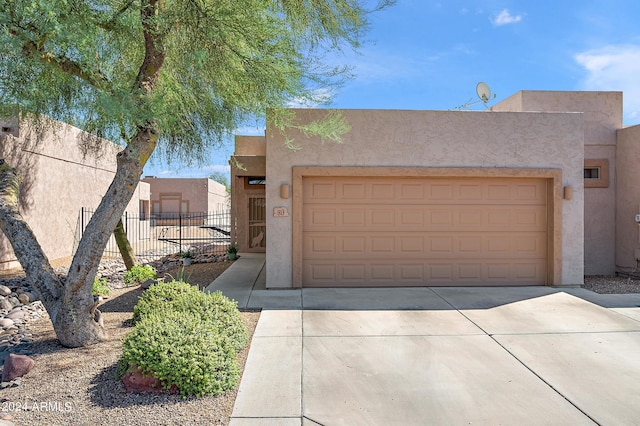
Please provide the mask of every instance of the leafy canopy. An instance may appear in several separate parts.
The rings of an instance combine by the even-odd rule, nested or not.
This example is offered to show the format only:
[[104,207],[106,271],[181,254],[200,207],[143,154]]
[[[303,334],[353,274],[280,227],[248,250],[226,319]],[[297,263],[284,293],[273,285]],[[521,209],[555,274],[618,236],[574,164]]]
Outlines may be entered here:
[[[169,158],[203,155],[208,146],[218,143],[248,116],[264,116],[267,109],[273,109],[276,124],[290,120],[290,116],[279,111],[294,99],[298,102],[319,103],[327,100],[325,88],[338,85],[348,76],[348,70],[321,65],[326,51],[344,47],[358,48],[367,25],[368,13],[391,4],[394,0],[10,0],[0,0],[0,115],[14,114],[17,108],[31,112],[46,114],[78,126],[96,135],[126,144],[137,130],[152,123],[159,138],[158,149]],[[150,91],[136,83],[143,67],[160,67],[157,83]],[[154,46],[165,55],[163,62],[144,64],[145,47]],[[142,28],[154,29],[145,33]]]

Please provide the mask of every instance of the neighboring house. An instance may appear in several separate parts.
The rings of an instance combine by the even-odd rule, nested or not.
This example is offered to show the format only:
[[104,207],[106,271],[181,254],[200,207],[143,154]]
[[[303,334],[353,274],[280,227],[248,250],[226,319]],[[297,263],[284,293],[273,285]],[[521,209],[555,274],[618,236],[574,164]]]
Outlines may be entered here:
[[151,198],[151,214],[156,216],[173,215],[180,213],[196,213],[221,212],[228,211],[228,197],[225,186],[220,183],[207,178],[158,178],[151,176],[147,176],[141,181],[150,184]]
[[[73,255],[78,239],[82,232],[83,220],[82,209],[96,209],[116,173],[116,155],[120,147],[104,139],[99,152],[88,151],[84,149],[83,139],[87,134],[72,126],[58,122],[56,130],[41,131],[28,121],[15,117],[10,119],[0,119],[0,157],[16,168],[22,179],[20,190],[21,213],[31,228],[49,260],[53,263],[69,261]],[[141,182],[125,211],[137,215],[149,207],[149,185]],[[16,259],[8,239],[0,232],[0,269],[8,269],[20,266]],[[148,222],[140,222],[139,227],[148,227]]]
[[[342,110],[351,127],[341,144],[325,142],[290,128],[286,135],[303,148],[297,151],[286,148],[284,136],[268,124],[265,137],[237,137],[232,166],[232,214],[237,230],[235,236],[241,251],[250,251],[259,229],[266,244],[267,288],[302,287],[532,285],[570,286],[583,284],[584,276],[635,271],[640,257],[640,233],[635,217],[640,211],[640,126],[622,128],[622,92],[597,92],[522,91],[485,111]],[[304,123],[324,116],[326,110],[295,109],[297,119]]]

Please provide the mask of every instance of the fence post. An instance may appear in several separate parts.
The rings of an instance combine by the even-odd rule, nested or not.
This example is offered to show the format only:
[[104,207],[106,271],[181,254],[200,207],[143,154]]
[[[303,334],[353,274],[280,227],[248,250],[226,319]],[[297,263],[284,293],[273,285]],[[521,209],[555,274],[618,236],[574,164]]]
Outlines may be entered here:
[[181,253],[183,251],[182,246],[182,214],[180,211],[179,216],[179,245]]

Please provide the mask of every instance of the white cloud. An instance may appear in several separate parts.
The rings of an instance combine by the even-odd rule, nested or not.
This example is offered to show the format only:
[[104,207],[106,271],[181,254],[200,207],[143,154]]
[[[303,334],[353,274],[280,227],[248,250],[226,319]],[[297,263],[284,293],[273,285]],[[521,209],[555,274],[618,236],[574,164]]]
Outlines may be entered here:
[[320,106],[328,103],[333,97],[333,92],[331,88],[319,88],[312,92],[309,98],[301,99],[303,98],[297,98],[290,101],[287,105],[288,108],[316,108]]
[[499,26],[516,23],[520,22],[522,19],[522,15],[511,15],[508,9],[504,9],[494,18],[493,23],[494,25]]
[[626,120],[636,123],[640,122],[640,81],[638,77],[640,73],[640,46],[634,45],[614,45],[590,50],[575,55],[576,62],[585,68],[587,75],[583,82],[583,89],[601,91],[622,91],[624,102],[624,115]]

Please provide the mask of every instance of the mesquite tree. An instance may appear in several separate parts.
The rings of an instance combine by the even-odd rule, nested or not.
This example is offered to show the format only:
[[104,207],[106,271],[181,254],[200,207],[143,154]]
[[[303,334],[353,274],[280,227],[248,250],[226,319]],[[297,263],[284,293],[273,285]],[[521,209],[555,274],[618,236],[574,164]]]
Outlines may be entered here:
[[[283,109],[291,102],[326,102],[326,89],[342,82],[349,70],[322,65],[328,50],[358,47],[368,23],[369,13],[392,4],[392,0],[0,0],[0,116],[28,115],[34,119],[43,114],[75,125],[92,134],[118,142],[124,147],[117,155],[117,170],[113,180],[85,231],[64,282],[57,277],[18,209],[18,180],[11,164],[0,164],[0,228],[11,242],[16,255],[48,311],[60,343],[72,347],[91,344],[107,338],[90,291],[105,246],[134,191],[147,161],[155,150],[166,159],[202,159],[207,150],[223,141],[246,117],[263,117],[268,108],[276,127],[297,126],[295,119]],[[304,130],[329,138],[339,138],[345,124],[338,114],[328,114],[326,122],[307,126]]]

